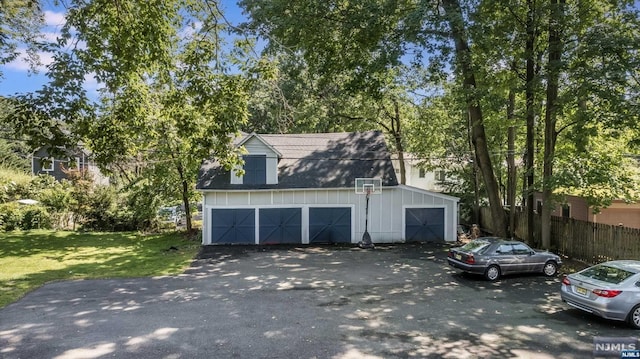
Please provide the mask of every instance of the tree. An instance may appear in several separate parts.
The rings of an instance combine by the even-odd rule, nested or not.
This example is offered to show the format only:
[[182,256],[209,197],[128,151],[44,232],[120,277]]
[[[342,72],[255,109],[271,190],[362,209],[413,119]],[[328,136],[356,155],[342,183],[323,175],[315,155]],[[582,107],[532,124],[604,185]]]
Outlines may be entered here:
[[[637,96],[640,86],[635,76],[639,59],[637,51],[625,51],[628,46],[636,47],[640,42],[638,11],[625,1],[613,2],[600,6],[587,6],[567,7],[563,0],[552,0],[549,9],[549,43],[546,79],[544,168],[543,177],[542,245],[548,247],[550,243],[550,215],[556,202],[554,192],[562,184],[554,173],[556,158],[556,148],[560,133],[573,129],[572,141],[580,148],[586,149],[591,137],[618,136],[619,132],[625,133],[627,128],[636,128],[640,110],[637,101]],[[619,189],[626,187],[631,176],[623,176],[628,179],[618,182]],[[599,186],[598,176],[586,176],[596,180],[585,186]],[[609,167],[610,174],[618,172],[614,165]],[[592,172],[597,173],[603,169],[597,165]],[[590,156],[582,155],[584,159]]]
[[472,60],[472,53],[469,46],[461,8],[458,0],[443,0],[443,5],[445,10],[455,46],[456,62],[462,80],[462,84],[470,122],[472,142],[474,146],[476,159],[484,180],[489,200],[495,235],[506,237],[507,219],[501,201],[499,187],[496,179],[486,138],[483,113],[478,96],[478,92],[474,67]]
[[[42,47],[41,41],[40,28],[44,22],[44,17],[38,0],[0,0],[0,65],[6,64],[21,57],[19,46],[25,46],[24,60],[28,62],[33,69],[39,61],[38,52]],[[2,73],[0,70],[0,80],[2,77]]]
[[[48,74],[52,81],[36,94],[24,97],[42,113],[59,120],[90,147],[104,170],[113,163],[115,168],[139,168],[133,173],[124,171],[123,177],[138,174],[144,178],[128,178],[131,183],[146,179],[157,188],[156,195],[165,200],[181,200],[187,212],[187,230],[192,231],[189,212],[197,170],[202,160],[213,154],[228,168],[240,161],[230,146],[233,137],[247,117],[246,107],[249,78],[259,73],[249,64],[242,64],[225,51],[224,20],[216,2],[181,0],[125,1],[94,0],[69,2],[65,25]],[[90,95],[84,85],[92,76],[99,85],[99,95],[97,99]],[[243,73],[232,73],[232,66],[238,66]]]
[[353,89],[352,84],[352,74],[343,72],[332,75],[332,81],[328,82],[324,77],[312,72],[312,68],[303,57],[290,53],[274,45],[268,52],[275,52],[276,76],[267,82],[259,83],[250,105],[252,115],[245,130],[251,132],[325,132],[369,130],[373,128],[382,129],[391,137],[390,145],[400,160],[400,183],[405,183],[404,157],[405,137],[403,133],[403,124],[416,116],[417,107],[409,95],[412,82],[419,82],[417,74],[403,84],[398,81],[400,73],[406,74],[411,72],[402,66],[386,70],[385,79],[379,81],[380,88]]
[[0,97],[0,168],[17,170],[27,173],[31,167],[30,158],[31,150],[25,141],[25,137],[21,136],[15,131],[13,122],[11,120],[15,110],[16,103],[11,99]]

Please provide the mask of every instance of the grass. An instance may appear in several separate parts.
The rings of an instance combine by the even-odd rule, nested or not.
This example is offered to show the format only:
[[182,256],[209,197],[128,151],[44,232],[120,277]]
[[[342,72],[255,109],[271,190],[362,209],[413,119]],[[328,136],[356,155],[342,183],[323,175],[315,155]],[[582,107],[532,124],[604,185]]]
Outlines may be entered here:
[[200,247],[200,243],[188,240],[180,233],[175,232],[149,235],[137,233],[87,233],[39,230],[39,231],[22,231],[0,233],[0,308],[12,303],[31,291],[48,282],[61,280],[136,277],[178,274],[184,271],[189,265]]

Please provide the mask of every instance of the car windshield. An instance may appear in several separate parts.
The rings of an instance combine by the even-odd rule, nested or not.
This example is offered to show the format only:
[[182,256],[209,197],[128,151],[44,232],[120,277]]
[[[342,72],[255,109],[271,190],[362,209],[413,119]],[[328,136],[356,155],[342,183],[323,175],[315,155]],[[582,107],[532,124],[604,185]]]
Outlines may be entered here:
[[620,283],[626,279],[634,274],[634,272],[628,271],[620,268],[604,265],[597,265],[586,269],[580,273],[581,275],[598,280],[610,283],[616,284]]
[[468,243],[461,247],[462,250],[469,252],[478,253],[490,245],[490,242],[482,240],[475,240]]

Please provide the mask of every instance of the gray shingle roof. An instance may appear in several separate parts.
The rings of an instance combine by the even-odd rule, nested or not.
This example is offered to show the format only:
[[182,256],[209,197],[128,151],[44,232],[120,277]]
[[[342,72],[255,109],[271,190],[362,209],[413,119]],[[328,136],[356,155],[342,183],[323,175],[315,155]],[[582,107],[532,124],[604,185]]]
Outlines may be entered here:
[[276,189],[299,188],[352,188],[356,178],[381,178],[384,186],[396,186],[398,183],[383,134],[377,130],[366,132],[305,134],[263,134],[259,136],[282,155],[278,163],[278,184],[244,185],[230,184],[230,172],[225,170],[214,160],[204,161],[200,169],[196,188],[201,190],[212,189]]

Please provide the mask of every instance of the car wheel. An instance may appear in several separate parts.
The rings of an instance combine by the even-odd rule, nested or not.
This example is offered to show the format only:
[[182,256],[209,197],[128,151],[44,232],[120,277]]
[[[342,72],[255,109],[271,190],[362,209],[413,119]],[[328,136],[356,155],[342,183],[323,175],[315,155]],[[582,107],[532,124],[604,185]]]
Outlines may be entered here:
[[628,321],[630,325],[636,329],[640,329],[640,304],[634,307],[630,312],[628,316]]
[[556,275],[557,273],[557,265],[556,263],[552,261],[547,261],[549,262],[546,262],[543,268],[543,273],[547,276],[551,277]]
[[485,278],[490,281],[496,281],[500,276],[500,268],[496,265],[491,265],[486,269],[485,274]]

